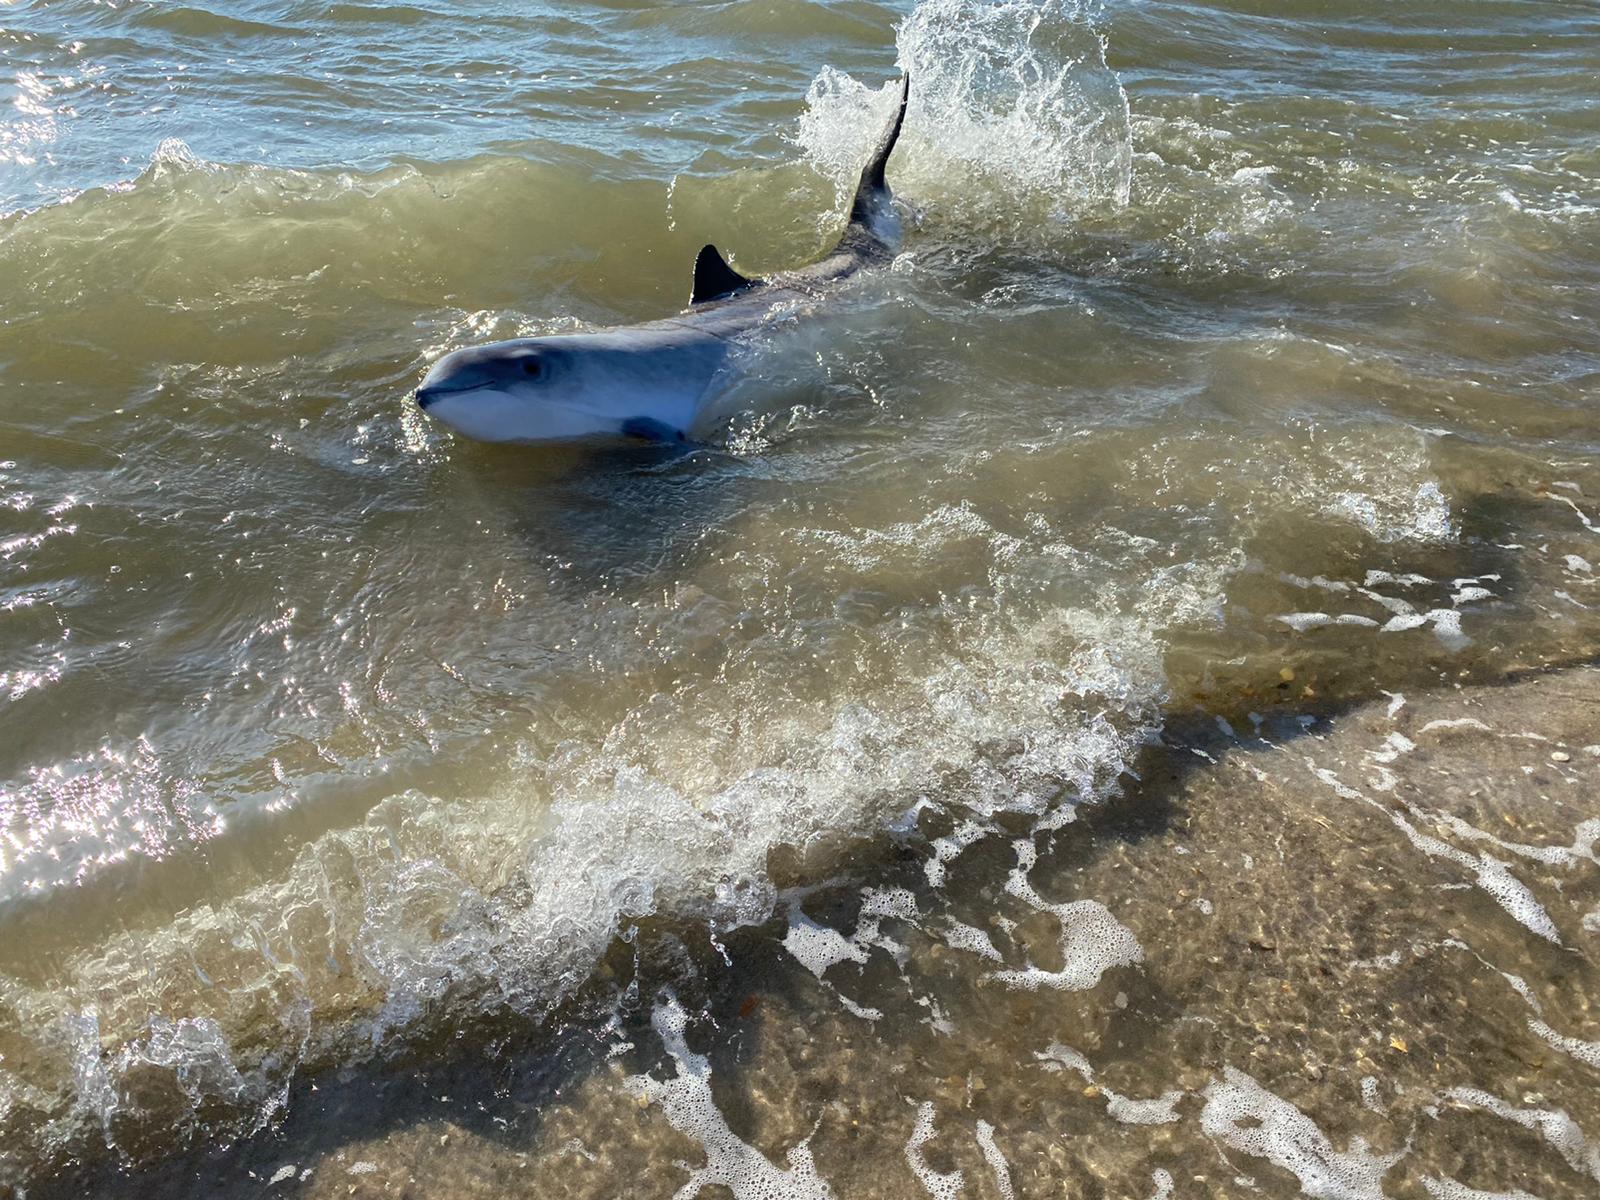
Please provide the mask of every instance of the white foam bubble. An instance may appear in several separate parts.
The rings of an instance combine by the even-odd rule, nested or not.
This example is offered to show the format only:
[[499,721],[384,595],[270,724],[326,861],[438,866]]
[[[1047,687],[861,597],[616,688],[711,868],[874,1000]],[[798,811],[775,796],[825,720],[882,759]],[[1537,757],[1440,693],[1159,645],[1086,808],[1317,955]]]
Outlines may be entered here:
[[963,1172],[958,1170],[942,1173],[935,1171],[927,1162],[921,1148],[935,1136],[934,1123],[935,1107],[931,1101],[923,1101],[919,1107],[917,1121],[912,1134],[905,1147],[905,1157],[913,1172],[929,1195],[936,1200],[954,1200],[962,1194],[964,1182]]
[[866,963],[873,948],[886,951],[902,969],[909,956],[908,948],[882,930],[883,921],[890,919],[913,922],[919,914],[915,896],[907,888],[863,888],[863,900],[855,932],[848,936],[808,918],[799,908],[800,896],[791,897],[789,907],[789,927],[784,940],[785,948],[828,988],[852,1014],[867,1020],[879,1020],[883,1014],[877,1009],[860,1004],[842,993],[824,977],[830,967],[843,962]]
[[1452,861],[1473,872],[1476,884],[1516,921],[1539,936],[1560,946],[1561,940],[1559,933],[1545,908],[1503,862],[1487,854],[1472,855],[1420,831],[1397,812],[1389,812],[1390,817],[1417,849],[1430,856]]
[[[1474,855],[1420,831],[1405,815],[1389,809],[1341,781],[1331,770],[1319,767],[1309,757],[1304,760],[1313,774],[1345,799],[1358,800],[1382,811],[1405,835],[1414,847],[1429,857],[1453,862],[1472,872],[1476,885],[1516,921],[1532,932],[1558,945],[1562,944],[1559,933],[1547,911],[1528,888],[1509,869],[1506,864],[1485,853]],[[1406,807],[1413,817],[1420,815],[1409,803]],[[1426,725],[1421,732],[1429,732]]]
[[1134,1099],[1112,1091],[1101,1084],[1101,1089],[1107,1099],[1107,1115],[1120,1123],[1139,1126],[1168,1124],[1180,1120],[1176,1107],[1186,1094],[1180,1090],[1170,1090],[1155,1098],[1147,1099]]
[[1077,1072],[1087,1081],[1092,1081],[1094,1076],[1093,1068],[1087,1059],[1079,1052],[1060,1043],[1053,1042],[1042,1052],[1036,1052],[1035,1057],[1042,1061],[1045,1070],[1054,1071],[1068,1069]]
[[698,1142],[706,1153],[706,1165],[693,1170],[678,1195],[693,1196],[708,1184],[725,1186],[737,1200],[832,1200],[833,1190],[817,1172],[807,1138],[787,1151],[787,1169],[779,1167],[733,1133],[713,1099],[710,1084],[711,1072],[707,1058],[688,1049],[685,1037],[688,1016],[675,997],[668,996],[655,1006],[652,1022],[676,1068],[675,1078],[660,1082],[648,1076],[629,1077],[628,1085],[635,1093],[661,1106],[671,1126]]
[[993,972],[990,977],[1009,986],[1031,990],[1046,987],[1062,990],[1086,990],[1097,985],[1107,969],[1143,963],[1144,954],[1135,936],[1099,902],[1089,899],[1059,904],[1048,903],[1037,894],[1027,877],[1038,856],[1033,842],[1019,839],[1014,845],[1019,861],[1009,878],[1006,890],[1040,911],[1054,914],[1060,925],[1060,952],[1064,965],[1054,972],[1037,966]]
[[1433,625],[1435,635],[1449,650],[1458,651],[1471,644],[1472,639],[1462,632],[1462,614],[1456,610],[1432,609],[1426,615]]
[[1201,1114],[1202,1129],[1211,1137],[1218,1138],[1234,1150],[1266,1159],[1297,1177],[1305,1193],[1328,1200],[1383,1200],[1383,1177],[1403,1154],[1372,1154],[1363,1139],[1356,1138],[1347,1151],[1338,1151],[1313,1121],[1293,1105],[1271,1093],[1250,1076],[1230,1066],[1221,1081],[1213,1080],[1204,1091],[1205,1106]]
[[985,931],[952,919],[946,922],[944,928],[944,942],[952,948],[966,951],[997,962],[1003,961],[1002,956],[994,944],[989,934]]
[[1317,628],[1333,624],[1335,619],[1330,615],[1322,612],[1296,612],[1279,615],[1276,619],[1298,632],[1304,632]]
[[1500,1191],[1482,1190],[1469,1187],[1451,1178],[1423,1176],[1421,1182],[1433,1200],[1539,1200],[1534,1195],[1517,1188]]
[[1583,821],[1574,829],[1572,845],[1568,846],[1552,845],[1536,845],[1508,841],[1470,824],[1451,813],[1425,809],[1426,816],[1450,831],[1454,836],[1471,841],[1484,841],[1524,858],[1552,866],[1575,867],[1583,862],[1600,863],[1594,848],[1595,842],[1600,839],[1600,818],[1591,818]]
[[1380,632],[1387,633],[1405,632],[1425,626],[1428,622],[1428,617],[1424,614],[1409,612],[1395,615],[1382,625]]
[[1529,1020],[1530,1029],[1553,1047],[1600,1070],[1600,1041],[1588,1041],[1561,1034],[1541,1019],[1534,1018]]
[[1538,1134],[1575,1170],[1600,1181],[1600,1147],[1591,1146],[1583,1131],[1565,1111],[1560,1109],[1518,1108],[1487,1092],[1477,1089],[1458,1087],[1444,1092],[1443,1098],[1468,1107],[1480,1109]]
[[1491,727],[1478,718],[1467,717],[1451,719],[1436,719],[1426,722],[1421,728],[1419,732],[1423,734],[1434,732],[1452,730],[1473,730],[1487,732],[1492,732]]
[[1009,1165],[994,1139],[994,1127],[986,1121],[980,1119],[976,1125],[976,1138],[986,1161],[989,1165],[995,1181],[996,1189],[1003,1200],[1014,1200],[1014,1191],[1010,1175]]
[[820,980],[829,967],[841,962],[850,961],[864,964],[867,960],[867,951],[853,940],[846,938],[836,930],[816,923],[796,909],[792,909],[789,918],[789,928],[784,939],[784,947],[815,976]]
[[[1182,1090],[1169,1090],[1159,1097],[1150,1099],[1136,1099],[1125,1096],[1099,1083],[1097,1088],[1107,1101],[1107,1113],[1113,1120],[1130,1125],[1155,1125],[1173,1123],[1180,1119],[1175,1107],[1186,1096]],[[1046,1070],[1055,1071],[1069,1069],[1078,1073],[1086,1082],[1095,1083],[1095,1073],[1089,1061],[1078,1051],[1053,1041],[1046,1050],[1035,1054]],[[1119,992],[1119,1001],[1127,999]]]
[[1336,621],[1337,625],[1365,628],[1379,628],[1379,622],[1374,619],[1361,614],[1349,613],[1344,613],[1337,616]]
[[1372,1111],[1379,1112],[1384,1111],[1384,1106],[1381,1096],[1379,1080],[1374,1076],[1362,1076],[1360,1083],[1363,1106]]

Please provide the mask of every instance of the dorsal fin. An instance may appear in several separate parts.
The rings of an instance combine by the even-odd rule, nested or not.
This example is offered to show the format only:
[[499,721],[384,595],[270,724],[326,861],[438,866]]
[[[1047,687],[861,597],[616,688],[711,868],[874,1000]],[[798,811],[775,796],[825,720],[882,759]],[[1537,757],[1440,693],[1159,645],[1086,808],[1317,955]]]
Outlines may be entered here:
[[722,257],[714,245],[707,244],[700,250],[695,263],[690,305],[726,298],[755,285],[762,281],[748,278],[735,271]]
[[903,125],[909,96],[910,78],[908,73],[902,76],[899,99],[896,111],[863,171],[850,213],[850,224],[869,226],[890,196],[885,174],[886,163],[896,144]]

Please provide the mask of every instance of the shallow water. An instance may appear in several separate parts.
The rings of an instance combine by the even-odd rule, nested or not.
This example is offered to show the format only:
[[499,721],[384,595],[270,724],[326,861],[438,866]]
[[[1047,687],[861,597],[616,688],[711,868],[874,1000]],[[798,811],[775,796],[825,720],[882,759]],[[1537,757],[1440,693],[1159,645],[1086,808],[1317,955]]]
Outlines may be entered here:
[[[216,7],[66,1],[5,8],[0,34],[0,634],[0,1192],[153,1191],[278,1191],[663,1195],[702,1179],[742,1195],[1167,1194],[1369,1195],[1582,1194],[1598,1180],[1596,864],[1584,821],[1600,814],[1582,703],[1559,738],[1541,725],[1549,694],[1504,717],[1540,760],[1404,758],[1409,833],[1319,775],[1244,768],[1209,790],[1160,764],[1303,742],[1410,698],[1592,658],[1600,647],[1600,108],[1600,13],[1583,4],[1229,5],[927,2],[388,6],[244,3]],[[695,249],[712,239],[752,271],[802,263],[826,246],[899,64],[916,79],[906,135],[889,169],[909,230],[896,263],[752,345],[697,447],[488,448],[450,436],[407,398],[434,358],[476,340],[647,319],[683,304]],[[1176,811],[1220,830],[1282,813],[1299,854],[1214,896],[1187,895]],[[1444,1029],[1457,999],[1481,1021],[1420,1054],[1354,1049],[1381,1010]],[[1314,893],[1315,916],[1198,957],[1196,898],[1251,928]],[[1453,1160],[1417,1131],[1429,1108],[1478,1113]],[[1314,768],[1370,801],[1386,791],[1327,761]],[[1101,1117],[1099,1086],[1158,1106]],[[1523,788],[1554,752],[1566,792]],[[1317,1068],[1286,1075],[1294,1041],[1319,1042]],[[1402,761],[1384,726],[1360,770]],[[1532,1009],[1557,1039],[1523,1047]],[[1228,1123],[1236,1105],[1273,1136]]]

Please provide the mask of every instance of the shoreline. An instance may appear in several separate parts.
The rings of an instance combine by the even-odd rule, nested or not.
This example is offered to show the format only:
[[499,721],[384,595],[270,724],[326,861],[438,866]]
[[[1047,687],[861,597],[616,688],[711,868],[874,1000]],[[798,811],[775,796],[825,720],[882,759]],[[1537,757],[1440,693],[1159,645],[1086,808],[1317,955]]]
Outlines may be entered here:
[[[934,1173],[962,1170],[971,1194],[995,1194],[994,1149],[1011,1162],[1015,1195],[1063,1185],[1141,1196],[1160,1192],[1158,1171],[1190,1183],[1176,1195],[1232,1195],[1232,1185],[1201,1161],[1220,1152],[1266,1195],[1294,1195],[1304,1183],[1252,1129],[1217,1115],[1238,1109],[1312,1155],[1303,1169],[1505,1188],[1536,1171],[1542,1200],[1587,1194],[1588,1140],[1571,1162],[1536,1134],[1563,1111],[1585,1135],[1599,1136],[1600,1019],[1583,994],[1599,995],[1600,888],[1575,815],[1600,811],[1600,666],[1524,671],[1502,683],[1361,704],[1310,727],[1283,717],[1248,739],[1198,719],[1172,722],[1139,766],[1144,780],[1047,836],[1027,880],[1048,905],[1099,902],[1139,941],[1143,964],[1108,967],[1092,988],[1028,990],[994,981],[1001,966],[1062,967],[1061,914],[1018,903],[1012,848],[993,836],[955,859],[946,888],[929,888],[908,844],[857,877],[801,889],[786,901],[791,921],[838,932],[844,946],[816,974],[783,950],[783,917],[726,938],[731,968],[671,921],[643,923],[637,945],[613,944],[597,977],[634,973],[643,987],[612,1032],[581,1018],[604,1010],[591,996],[554,1039],[537,1025],[465,1032],[465,1052],[432,1058],[427,1047],[297,1081],[284,1123],[217,1156],[191,1153],[144,1170],[90,1174],[127,1194],[253,1195],[291,1164],[272,1195],[543,1195],[672,1194],[686,1177],[673,1163],[724,1162],[734,1138],[782,1173],[802,1141],[836,1195],[925,1195],[905,1151],[929,1102],[936,1116],[919,1161]],[[709,1098],[727,1125],[695,1138],[672,1126],[672,1088],[694,1077],[684,1053],[705,1053]],[[670,988],[694,1015],[677,1058],[664,1051],[648,994]],[[878,893],[908,893],[910,919],[873,918],[876,940],[861,937],[866,878]],[[1474,771],[1485,780],[1477,795],[1458,784]],[[984,929],[989,949],[952,929]]]

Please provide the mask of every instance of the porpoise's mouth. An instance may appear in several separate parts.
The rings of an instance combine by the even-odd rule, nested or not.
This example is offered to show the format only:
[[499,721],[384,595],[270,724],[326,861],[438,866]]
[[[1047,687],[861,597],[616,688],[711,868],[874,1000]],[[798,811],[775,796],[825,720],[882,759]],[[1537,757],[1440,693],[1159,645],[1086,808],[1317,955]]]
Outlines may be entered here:
[[426,411],[430,405],[447,396],[477,390],[488,385],[482,384],[475,384],[461,387],[422,386],[416,389],[415,396],[420,408]]

